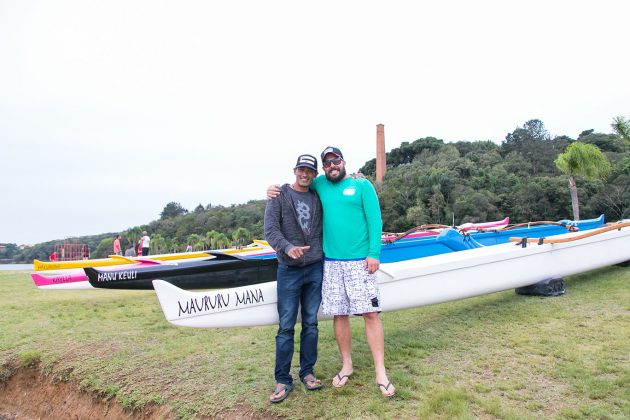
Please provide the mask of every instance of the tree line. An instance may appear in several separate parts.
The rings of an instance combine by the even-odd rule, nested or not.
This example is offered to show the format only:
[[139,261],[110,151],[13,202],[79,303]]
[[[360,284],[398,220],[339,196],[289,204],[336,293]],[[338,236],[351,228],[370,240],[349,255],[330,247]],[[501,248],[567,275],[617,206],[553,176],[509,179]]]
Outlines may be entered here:
[[[427,137],[404,143],[387,153],[387,172],[381,184],[377,186],[385,231],[400,232],[419,225],[433,223],[456,224],[497,220],[509,216],[512,223],[542,220],[572,219],[574,212],[569,185],[571,179],[579,192],[580,212],[583,218],[595,217],[603,213],[608,221],[630,217],[630,132],[628,120],[618,116],[612,124],[614,133],[608,134],[585,130],[575,139],[565,136],[551,137],[540,120],[531,120],[509,132],[500,144],[490,141],[462,141],[447,143],[436,137]],[[143,230],[149,231],[151,239],[151,253],[182,252],[189,243],[195,250],[224,248],[242,245],[263,237],[264,200],[253,200],[244,204],[227,206],[199,205],[191,212],[176,202],[170,202],[164,208],[158,220],[120,232],[123,248],[136,244]],[[11,259],[15,262],[31,262],[34,258],[47,260],[56,240],[21,249],[13,244],[0,245],[0,258]],[[581,149],[588,144],[588,151],[598,153],[606,163],[599,162],[599,167],[609,165],[599,176],[591,176],[593,172],[576,170],[574,155],[567,155],[572,148]],[[80,243],[87,243],[92,251],[91,258],[105,257],[111,253],[114,232],[78,238]],[[374,182],[376,164],[373,158],[359,170]],[[585,168],[578,153],[577,169]]]
[[[176,202],[167,203],[159,219],[144,225],[132,227],[122,232],[78,237],[78,242],[87,244],[91,250],[90,258],[102,258],[111,255],[116,234],[120,234],[123,249],[137,245],[143,231],[148,231],[150,238],[150,254],[183,252],[189,243],[195,250],[218,249],[247,245],[254,239],[263,238],[263,221],[265,200],[252,200],[245,204],[225,206],[198,205],[191,213]],[[30,263],[34,259],[47,260],[55,245],[60,240],[53,240],[27,247],[20,248],[15,244],[0,244],[0,258],[17,263]]]

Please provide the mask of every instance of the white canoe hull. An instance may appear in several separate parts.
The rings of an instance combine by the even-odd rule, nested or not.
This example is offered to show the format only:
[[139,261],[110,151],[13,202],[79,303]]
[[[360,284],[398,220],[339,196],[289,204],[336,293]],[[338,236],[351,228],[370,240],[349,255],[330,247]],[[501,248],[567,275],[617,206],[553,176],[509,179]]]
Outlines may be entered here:
[[[537,245],[531,243],[525,248],[511,243],[381,265],[378,275],[382,311],[392,311],[461,299],[530,285],[546,279],[567,276],[630,260],[630,226],[570,242]],[[160,280],[155,280],[153,284],[166,319],[174,325],[205,328],[271,325],[278,323],[276,286],[275,282],[237,288],[200,292],[185,291]],[[555,238],[578,236],[578,232],[559,235]],[[319,319],[330,319],[320,313]]]

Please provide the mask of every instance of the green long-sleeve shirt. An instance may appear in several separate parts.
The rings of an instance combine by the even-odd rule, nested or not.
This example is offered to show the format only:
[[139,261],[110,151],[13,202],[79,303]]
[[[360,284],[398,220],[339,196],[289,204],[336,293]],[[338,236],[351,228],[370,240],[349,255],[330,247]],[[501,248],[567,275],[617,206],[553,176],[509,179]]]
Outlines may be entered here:
[[325,257],[336,259],[356,259],[370,257],[380,260],[382,226],[381,213],[377,195],[373,186],[367,179],[357,178],[359,179],[348,178],[336,183],[329,181],[322,175],[314,179],[310,187],[318,193],[323,206],[323,248]]

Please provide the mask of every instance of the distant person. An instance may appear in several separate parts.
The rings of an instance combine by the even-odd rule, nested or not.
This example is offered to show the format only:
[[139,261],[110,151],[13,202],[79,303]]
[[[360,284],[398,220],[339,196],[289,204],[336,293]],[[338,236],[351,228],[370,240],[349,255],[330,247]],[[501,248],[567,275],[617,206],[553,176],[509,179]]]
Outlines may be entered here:
[[57,261],[57,253],[58,252],[54,251],[49,255],[49,260],[52,261]]
[[143,230],[141,240],[140,238],[141,244],[141,248],[142,256],[148,256],[149,254],[150,243],[150,239],[146,231],[144,231]]
[[137,256],[141,256],[142,254],[142,240],[141,238],[138,242],[137,249]]
[[136,257],[136,252],[134,248],[135,248],[133,244],[132,243],[128,249],[126,249],[124,256],[127,257]]
[[301,313],[300,355],[300,366],[299,377],[307,390],[316,390],[322,387],[321,381],[315,377],[313,369],[317,359],[318,331],[317,313],[322,299],[321,293],[323,273],[322,228],[322,207],[317,194],[308,187],[317,175],[317,159],[310,155],[300,155],[293,170],[294,176],[294,183],[282,186],[279,196],[267,202],[264,219],[264,228],[265,238],[276,252],[278,261],[277,278],[277,305],[279,324],[276,339],[275,378],[276,384],[273,394],[269,397],[271,404],[284,401],[293,388],[293,380],[290,371],[294,350],[294,333],[298,313]]
[[186,248],[185,252],[193,252],[193,248],[191,244],[188,244]]
[[122,254],[121,244],[120,243],[121,235],[117,235],[114,240],[113,243],[113,254],[121,256]]
[[83,260],[88,260],[90,255],[89,247],[87,245],[84,247],[83,254]]

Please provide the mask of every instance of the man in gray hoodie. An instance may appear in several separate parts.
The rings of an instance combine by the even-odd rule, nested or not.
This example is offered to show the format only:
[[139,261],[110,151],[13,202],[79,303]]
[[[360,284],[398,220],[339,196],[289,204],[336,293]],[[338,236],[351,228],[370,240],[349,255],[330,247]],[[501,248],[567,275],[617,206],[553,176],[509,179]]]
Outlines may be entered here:
[[265,238],[276,252],[278,261],[277,286],[279,325],[276,341],[276,356],[275,373],[276,387],[270,398],[271,403],[282,402],[293,388],[293,380],[290,373],[291,362],[294,350],[294,328],[300,306],[302,324],[300,352],[300,379],[308,390],[315,390],[321,388],[321,381],[314,376],[313,368],[317,358],[318,330],[317,314],[321,301],[321,290],[323,274],[322,225],[322,212],[321,203],[316,193],[310,190],[309,186],[317,174],[317,159],[311,155],[300,155],[294,168],[295,183],[282,185],[280,194],[267,202],[264,221]]

